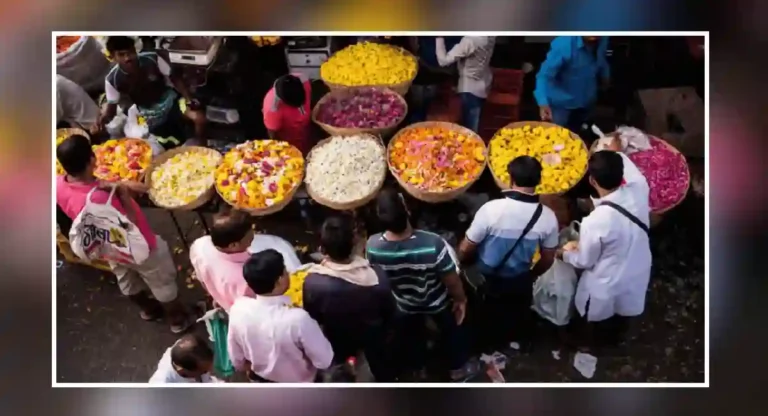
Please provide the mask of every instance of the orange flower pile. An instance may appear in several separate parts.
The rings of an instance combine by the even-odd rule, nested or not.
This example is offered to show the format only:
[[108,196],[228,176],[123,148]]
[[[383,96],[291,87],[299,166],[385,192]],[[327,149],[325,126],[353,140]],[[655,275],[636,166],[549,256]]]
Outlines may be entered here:
[[56,52],[61,53],[66,51],[76,42],[82,37],[79,36],[56,36]]
[[138,181],[146,168],[151,164],[152,156],[152,149],[144,140],[127,138],[125,139],[113,139],[107,140],[104,144],[92,146],[97,160],[94,175],[100,179],[110,181],[131,180]]
[[271,140],[255,140],[241,144],[230,150],[216,170],[215,177],[215,183],[218,191],[229,204],[241,208],[257,209],[269,207],[280,202],[295,188],[299,186],[303,178],[305,162],[301,153],[297,148],[286,142]]
[[390,146],[389,161],[393,171],[405,182],[417,188],[432,192],[441,192],[453,190],[464,186],[479,176],[485,165],[485,145],[479,138],[442,127],[418,127],[405,130],[395,138]]

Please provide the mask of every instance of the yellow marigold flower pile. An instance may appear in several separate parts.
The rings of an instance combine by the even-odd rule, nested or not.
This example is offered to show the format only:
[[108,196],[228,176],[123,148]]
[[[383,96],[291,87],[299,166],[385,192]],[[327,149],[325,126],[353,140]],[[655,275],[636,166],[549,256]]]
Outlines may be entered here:
[[462,187],[475,179],[481,174],[485,164],[485,145],[479,138],[467,135],[442,127],[418,127],[407,129],[396,137],[390,145],[389,161],[394,172],[405,182],[415,187],[426,191],[435,192],[449,191]]
[[144,140],[138,139],[111,139],[99,145],[92,146],[97,160],[94,174],[97,178],[108,181],[114,181],[129,180],[138,181],[146,168],[150,165],[152,158],[152,149]]
[[285,295],[289,297],[293,306],[299,307],[303,307],[303,285],[308,273],[306,268],[302,270],[299,270],[290,276],[290,286]]
[[251,39],[258,47],[275,45],[279,44],[281,40],[281,36],[251,36]]
[[348,86],[389,85],[401,84],[414,78],[418,68],[418,64],[415,58],[400,48],[390,45],[367,42],[352,45],[339,51],[321,66],[321,75],[322,79],[333,84]]
[[256,209],[268,207],[280,202],[295,188],[299,186],[303,178],[304,170],[304,160],[300,150],[286,142],[271,140],[254,140],[239,145],[229,151],[224,157],[215,174],[215,183],[218,191],[227,202],[236,207]]
[[516,157],[526,155],[536,158],[542,165],[542,179],[540,184],[536,189],[537,194],[552,194],[566,191],[575,185],[583,177],[587,166],[588,154],[582,141],[572,136],[570,130],[557,126],[547,127],[526,125],[518,128],[503,128],[496,133],[489,143],[489,157],[491,168],[495,176],[507,185],[511,182],[507,169],[508,164]]

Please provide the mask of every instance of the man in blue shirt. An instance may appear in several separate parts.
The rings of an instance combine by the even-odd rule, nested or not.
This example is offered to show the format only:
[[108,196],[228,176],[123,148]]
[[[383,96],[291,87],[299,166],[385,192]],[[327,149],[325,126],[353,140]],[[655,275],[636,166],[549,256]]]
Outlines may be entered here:
[[552,41],[550,50],[537,75],[534,96],[540,108],[540,113],[542,121],[550,121],[574,131],[580,130],[597,98],[598,84],[598,76],[602,79],[604,87],[608,84],[610,77],[610,69],[605,57],[608,44],[608,37],[582,36],[584,37],[558,37]]

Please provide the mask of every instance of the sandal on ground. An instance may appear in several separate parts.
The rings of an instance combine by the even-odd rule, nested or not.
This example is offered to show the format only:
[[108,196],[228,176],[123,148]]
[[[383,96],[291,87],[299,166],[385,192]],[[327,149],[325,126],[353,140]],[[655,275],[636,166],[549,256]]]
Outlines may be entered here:
[[177,334],[183,333],[193,326],[197,322],[194,318],[188,315],[182,323],[178,324],[172,324],[170,327],[172,333]]
[[158,312],[152,313],[141,310],[139,315],[142,320],[150,322],[155,321],[162,320],[163,316],[162,312]]

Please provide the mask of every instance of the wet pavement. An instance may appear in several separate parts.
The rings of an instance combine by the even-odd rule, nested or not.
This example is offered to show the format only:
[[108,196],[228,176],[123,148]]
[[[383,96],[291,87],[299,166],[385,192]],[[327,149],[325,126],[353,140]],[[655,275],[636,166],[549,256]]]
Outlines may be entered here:
[[[507,382],[556,382],[579,381],[608,382],[704,382],[704,271],[703,248],[704,210],[703,199],[690,195],[686,201],[669,215],[652,233],[654,264],[646,310],[636,331],[637,339],[630,340],[625,348],[599,355],[595,376],[588,381],[573,368],[573,351],[562,350],[557,360],[552,352],[558,346],[554,328],[543,321],[539,323],[539,340],[530,354],[523,354],[513,350],[508,351],[510,358],[503,372]],[[65,263],[56,275],[57,347],[56,379],[60,382],[147,382],[162,354],[177,338],[164,323],[146,323],[139,318],[138,310],[119,291],[112,275],[89,267]],[[174,254],[179,270],[179,285],[182,298],[191,304],[204,297],[201,288],[188,277],[191,271],[187,253],[167,212],[156,209],[146,209],[149,219],[155,230],[177,249]],[[315,236],[308,232],[293,206],[286,214],[269,217],[258,222],[259,228],[287,239],[305,252],[314,250]],[[179,215],[179,221],[190,242],[204,233],[196,214],[184,213]],[[482,374],[468,382],[487,382],[488,378]],[[194,329],[204,335],[205,328],[201,323]]]

